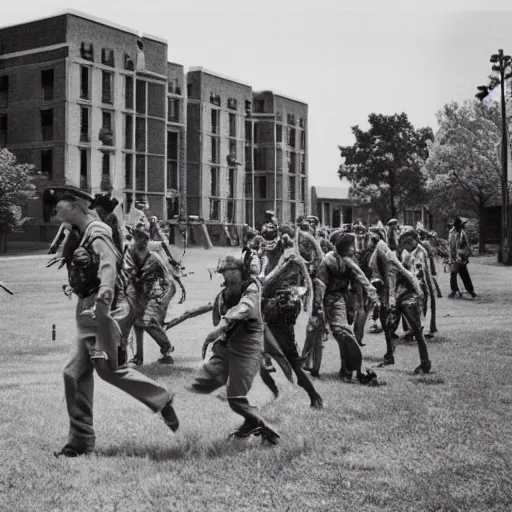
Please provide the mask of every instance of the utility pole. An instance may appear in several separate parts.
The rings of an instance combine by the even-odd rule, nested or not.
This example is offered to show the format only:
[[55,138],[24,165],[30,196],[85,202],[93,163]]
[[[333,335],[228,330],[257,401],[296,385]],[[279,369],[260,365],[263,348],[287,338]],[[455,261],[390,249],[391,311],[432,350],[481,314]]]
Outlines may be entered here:
[[497,54],[491,56],[490,61],[493,65],[491,70],[499,74],[499,79],[491,77],[493,83],[488,86],[478,86],[480,92],[475,95],[481,101],[485,99],[498,82],[501,86],[501,97],[502,139],[501,143],[502,149],[501,153],[502,161],[502,202],[501,243],[500,253],[498,256],[498,261],[506,265],[512,265],[512,255],[509,207],[508,176],[508,164],[509,146],[506,111],[505,94],[506,80],[512,77],[512,57],[504,54],[503,50],[499,49]]

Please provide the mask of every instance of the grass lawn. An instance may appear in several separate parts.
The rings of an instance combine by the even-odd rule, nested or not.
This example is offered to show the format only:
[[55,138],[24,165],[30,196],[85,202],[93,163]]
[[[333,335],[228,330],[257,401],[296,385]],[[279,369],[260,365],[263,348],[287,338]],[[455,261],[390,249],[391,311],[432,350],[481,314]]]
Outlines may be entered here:
[[[339,356],[336,343],[331,339],[326,345],[321,379],[314,382],[325,401],[324,411],[311,411],[307,395],[295,385],[289,385],[280,372],[277,377],[281,395],[276,401],[258,378],[249,396],[283,435],[278,447],[266,447],[258,440],[226,441],[227,434],[241,421],[218,396],[194,396],[183,389],[199,366],[201,346],[212,322],[209,315],[187,321],[168,332],[176,348],[172,367],[154,364],[159,354],[157,344],[147,336],[144,372],[177,391],[176,408],[181,421],[180,431],[174,436],[157,417],[127,395],[96,379],[95,402],[96,454],[80,459],[54,459],[53,452],[66,444],[68,421],[63,391],[62,370],[73,342],[75,300],[68,302],[61,290],[66,273],[45,267],[47,257],[0,258],[0,278],[16,292],[15,296],[0,295],[0,511],[142,512],[149,511],[341,511],[512,511],[512,324],[512,269],[494,265],[494,258],[474,258],[469,267],[479,296],[475,299],[440,299],[438,307],[439,335],[428,343],[434,374],[421,378],[411,373],[420,361],[416,346],[407,343],[397,346],[396,365],[376,372],[388,384],[374,389],[338,382]],[[212,300],[219,287],[219,276],[210,281],[206,267],[214,267],[221,251],[189,250],[184,263],[196,273],[186,279],[188,298],[184,305],[172,305],[171,316]],[[366,364],[375,365],[386,350],[383,335],[366,334],[364,352]],[[301,316],[297,329],[298,343],[302,347],[306,318]],[[445,296],[448,290],[448,274],[439,275]],[[52,323],[57,327],[57,341],[51,339]]]

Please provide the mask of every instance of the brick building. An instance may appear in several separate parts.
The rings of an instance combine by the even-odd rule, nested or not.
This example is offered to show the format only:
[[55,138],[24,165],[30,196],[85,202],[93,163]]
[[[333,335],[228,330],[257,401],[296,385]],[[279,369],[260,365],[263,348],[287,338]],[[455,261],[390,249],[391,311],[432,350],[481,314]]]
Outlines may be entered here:
[[[33,164],[43,174],[37,186],[68,183],[90,191],[111,190],[128,208],[135,198],[148,201],[151,213],[160,217],[166,216],[168,203],[175,210],[167,190],[168,167],[167,143],[171,144],[171,158],[177,155],[178,174],[184,174],[184,133],[183,67],[167,64],[167,43],[164,39],[134,31],[82,13],[69,11],[57,16],[0,29],[0,142],[16,155],[20,162]],[[27,239],[47,241],[53,236],[55,229],[49,222],[49,213],[40,201],[29,203],[27,214],[34,218],[24,234]],[[168,105],[177,106],[179,113],[172,116],[166,112]],[[171,83],[181,84],[181,92],[178,87],[170,87]],[[178,132],[178,138],[165,136]]]
[[260,226],[265,210],[275,210],[277,217],[283,222],[294,222],[299,215],[309,212],[307,135],[308,117],[308,107],[305,103],[268,91],[254,93],[253,100],[254,137],[254,172],[255,176],[254,193],[256,226]]
[[239,228],[245,221],[245,134],[246,109],[250,111],[252,99],[252,90],[250,86],[202,68],[190,68],[187,77],[187,204],[188,214],[197,216],[204,220],[213,243],[222,243],[225,238],[236,237]]
[[[40,173],[36,183],[40,190],[47,186],[68,183],[92,192],[109,191],[122,202],[125,215],[136,200],[146,201],[150,214],[169,219],[194,215],[202,219],[213,243],[234,242],[243,223],[261,225],[265,210],[275,210],[282,221],[290,221],[309,209],[307,154],[307,104],[270,92],[253,93],[251,86],[201,68],[191,68],[186,76],[182,65],[168,62],[168,42],[158,37],[138,32],[80,12],[68,11],[54,16],[0,29],[0,147],[6,147],[23,163],[33,164]],[[57,228],[42,200],[28,202],[24,214],[32,219],[23,233],[12,234],[11,239],[48,242],[54,237]]]

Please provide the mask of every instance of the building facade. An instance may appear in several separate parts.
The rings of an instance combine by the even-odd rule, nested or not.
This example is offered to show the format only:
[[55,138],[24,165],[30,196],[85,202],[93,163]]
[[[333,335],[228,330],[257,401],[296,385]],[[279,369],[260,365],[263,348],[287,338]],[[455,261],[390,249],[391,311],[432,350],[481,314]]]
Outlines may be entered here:
[[222,243],[224,238],[237,237],[237,228],[241,227],[245,221],[245,164],[246,160],[245,133],[246,110],[250,108],[252,100],[252,90],[250,86],[201,68],[191,68],[187,75],[187,208],[189,215],[197,216],[205,222],[213,243]]
[[[168,86],[167,43],[160,38],[136,32],[84,14],[70,11],[61,15],[0,30],[3,53],[0,57],[0,126],[2,130],[1,143],[16,155],[20,162],[32,164],[42,175],[36,184],[40,187],[65,183],[75,185],[91,192],[110,191],[128,208],[136,198],[147,202],[151,213],[160,217],[167,215],[167,125],[174,129],[174,120],[168,122]],[[29,203],[27,214],[33,219],[27,233],[29,239],[49,241],[55,230],[42,201]],[[172,73],[179,75],[179,70],[172,69]]]
[[[255,94],[250,85],[201,68],[191,68],[186,75],[182,65],[168,62],[168,42],[158,37],[138,32],[80,12],[67,11],[55,16],[0,29],[0,147],[5,147],[15,154],[20,163],[32,164],[39,173],[35,184],[39,190],[51,185],[72,184],[90,192],[109,191],[122,203],[125,215],[136,200],[147,202],[149,215],[176,220],[195,215],[205,223],[213,242],[233,241],[234,235],[244,223],[260,226],[266,210],[275,210],[281,221],[294,221],[299,214],[309,212],[307,148],[307,104],[267,91]],[[58,228],[50,219],[51,212],[41,199],[27,203],[24,214],[32,219],[22,234],[14,234],[14,239],[49,242]]]
[[349,196],[349,187],[323,187],[313,186],[311,189],[311,208],[312,214],[318,217],[322,226],[333,228],[341,227],[344,224],[352,224],[360,220],[363,222],[370,223],[370,208],[361,205]]
[[254,199],[255,225],[259,228],[266,210],[273,210],[282,222],[294,222],[298,216],[309,212],[307,135],[308,117],[308,107],[305,103],[268,91],[254,93],[252,114],[254,129],[252,141],[254,178],[254,189],[247,187],[247,195],[249,204]]

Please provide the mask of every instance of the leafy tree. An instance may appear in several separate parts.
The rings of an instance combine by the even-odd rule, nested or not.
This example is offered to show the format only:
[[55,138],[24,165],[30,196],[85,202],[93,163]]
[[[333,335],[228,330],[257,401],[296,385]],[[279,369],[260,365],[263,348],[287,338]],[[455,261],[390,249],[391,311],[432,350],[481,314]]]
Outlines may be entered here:
[[351,128],[357,142],[351,146],[339,146],[343,160],[338,172],[340,178],[346,177],[351,183],[351,196],[372,205],[374,210],[380,214],[382,219],[397,217],[397,213],[403,209],[421,203],[423,198],[425,178],[421,171],[422,166],[428,155],[428,141],[433,140],[433,131],[429,128],[414,129],[408,118],[406,113],[390,115],[370,114],[368,119],[370,126],[369,131],[363,131],[357,125]]
[[[429,155],[423,170],[427,182],[428,202],[429,209],[440,213],[444,218],[464,216],[476,219],[480,223],[484,209],[488,205],[501,202],[501,165],[498,159],[497,149],[501,140],[501,119],[498,105],[487,106],[476,101],[469,100],[460,105],[454,102],[446,105],[437,115],[439,129],[430,147]],[[484,251],[483,235],[480,229],[479,242],[480,251]]]
[[6,248],[6,235],[11,232],[19,230],[20,228],[27,219],[22,217],[22,204],[35,188],[32,183],[32,173],[31,166],[26,164],[18,164],[14,155],[6,149],[0,149],[0,252],[5,252]]

